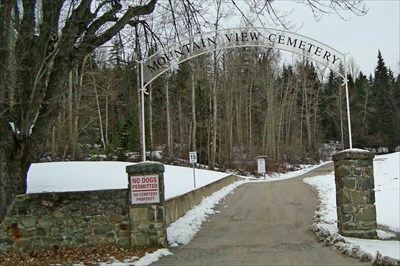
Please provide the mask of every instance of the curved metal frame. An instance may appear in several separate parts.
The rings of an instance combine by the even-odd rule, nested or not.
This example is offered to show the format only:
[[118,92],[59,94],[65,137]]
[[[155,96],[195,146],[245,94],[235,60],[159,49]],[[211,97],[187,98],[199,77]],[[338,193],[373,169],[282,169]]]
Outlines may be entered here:
[[[263,47],[282,50],[304,56],[329,68],[343,78],[343,83],[346,93],[346,103],[348,123],[349,146],[352,150],[352,141],[351,122],[349,100],[347,72],[346,55],[323,43],[311,38],[291,32],[269,28],[228,28],[196,35],[177,43],[171,45],[141,61],[139,61],[140,65],[141,95],[141,113],[142,157],[142,161],[146,161],[145,137],[144,114],[144,94],[148,94],[146,90],[147,85],[148,85],[161,75],[182,63],[201,55],[215,51],[226,49],[246,47]],[[144,70],[144,65],[148,63],[164,56],[164,61],[170,51],[179,51],[175,49],[181,49],[179,54],[185,54],[185,57],[177,56],[166,63],[166,67],[162,66],[162,69],[148,79],[145,75]],[[324,50],[334,57],[340,64],[335,68],[330,64],[325,63],[313,55],[317,55],[317,52],[320,52]],[[240,41],[238,33],[247,33],[252,29],[261,36],[263,42],[255,42],[242,38]],[[295,37],[295,45],[297,44],[297,40],[300,39],[300,47],[293,46],[280,42],[287,37]],[[203,39],[209,35],[214,36],[214,45],[206,47]],[[193,47],[195,40],[203,42],[203,49],[198,49],[195,53]],[[271,35],[278,36],[284,36],[284,38],[278,37],[279,42],[271,41]],[[309,52],[301,48],[302,44],[310,44]],[[231,41],[226,34],[230,34],[234,32],[230,37],[236,37],[236,40]],[[312,54],[310,51],[312,47],[319,47]],[[340,66],[343,66],[344,71],[343,75],[340,71]],[[187,53],[182,52],[182,47],[187,48]],[[224,37],[229,41],[224,43]],[[268,39],[265,33],[270,34]]]

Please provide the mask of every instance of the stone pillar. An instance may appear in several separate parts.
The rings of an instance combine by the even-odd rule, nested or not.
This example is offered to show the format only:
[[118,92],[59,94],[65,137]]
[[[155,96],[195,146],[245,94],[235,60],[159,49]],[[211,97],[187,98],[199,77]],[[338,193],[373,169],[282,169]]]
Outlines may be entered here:
[[131,247],[167,246],[167,241],[165,207],[164,170],[164,165],[157,162],[142,162],[137,164],[127,166],[126,170],[129,180],[129,208],[130,230],[130,243]]
[[337,223],[340,234],[344,236],[370,239],[377,238],[377,229],[374,186],[373,165],[374,154],[364,150],[353,149],[343,151],[336,154],[333,157],[335,171],[336,199],[338,221]]

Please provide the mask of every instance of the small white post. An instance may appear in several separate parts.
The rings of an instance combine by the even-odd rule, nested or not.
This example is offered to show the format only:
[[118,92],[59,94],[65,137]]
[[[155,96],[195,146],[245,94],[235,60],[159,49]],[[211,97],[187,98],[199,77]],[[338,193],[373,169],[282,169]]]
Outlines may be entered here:
[[191,164],[193,165],[193,174],[194,188],[196,188],[196,184],[195,171],[195,163]]
[[350,109],[349,98],[348,86],[347,71],[346,55],[344,55],[344,77],[346,96],[347,114],[348,122],[348,126],[349,144],[349,148],[351,149],[353,148],[352,141],[351,121]]
[[257,165],[257,172],[263,176],[263,179],[267,178],[266,177],[265,172],[266,174],[266,160],[267,156],[263,155],[265,156],[258,156],[256,157]]
[[196,184],[195,171],[195,163],[197,163],[197,152],[195,151],[193,152],[189,152],[189,162],[192,163],[193,169],[193,176],[194,188],[196,188]]

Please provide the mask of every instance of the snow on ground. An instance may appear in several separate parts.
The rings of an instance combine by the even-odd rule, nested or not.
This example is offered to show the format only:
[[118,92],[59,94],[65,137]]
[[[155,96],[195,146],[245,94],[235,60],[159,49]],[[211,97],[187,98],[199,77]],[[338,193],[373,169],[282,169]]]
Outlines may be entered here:
[[206,219],[209,216],[215,213],[213,209],[215,205],[219,203],[227,195],[233,192],[235,188],[249,181],[246,180],[241,180],[229,185],[214,193],[210,196],[203,199],[201,203],[190,210],[182,217],[177,220],[171,224],[167,229],[167,233],[168,241],[171,246],[184,245],[188,244],[191,240],[201,228],[202,224]]
[[[125,166],[132,163],[114,162],[66,162],[59,163],[33,164],[28,175],[28,193],[47,191],[70,191],[104,189],[127,188],[127,176],[125,172]],[[337,234],[338,230],[336,224],[336,206],[334,178],[333,174],[305,179],[305,182],[315,187],[319,193],[320,205],[317,211],[319,218],[313,226],[326,233],[325,237],[337,248],[342,249],[346,253],[361,257],[374,258],[378,251],[381,256],[386,256],[396,259],[400,259],[400,241],[367,240],[350,238],[344,238]],[[378,224],[386,226],[396,232],[400,232],[399,213],[400,206],[399,191],[400,153],[396,153],[375,157],[374,164],[377,216]],[[234,189],[241,184],[255,181],[249,178],[238,181],[218,191],[206,198],[198,205],[168,227],[168,242],[173,246],[189,243],[192,238],[200,229],[203,221],[214,212],[213,208],[229,193],[234,193]],[[171,198],[193,190],[193,169],[166,165],[165,177],[166,197]],[[149,254],[137,261],[105,263],[102,265],[149,265],[163,256],[173,255],[168,249],[161,249],[153,253]],[[196,169],[196,181],[197,187],[204,186],[229,174]],[[266,176],[264,180],[259,179],[255,182],[268,182],[296,177],[320,166],[307,166],[300,170],[284,174],[277,174]],[[378,232],[380,238],[387,238],[393,236],[382,231]]]
[[[165,187],[166,193],[165,195],[166,199],[172,198],[186,193],[195,189],[194,186],[193,169],[191,168],[165,165]],[[229,175],[229,173],[225,173],[221,172],[198,169],[195,169],[195,174],[196,188],[202,187],[208,184],[212,183]]]
[[[128,188],[128,177],[124,167],[133,163],[125,162],[116,162],[102,161],[100,162],[57,162],[32,164],[28,174],[28,184],[27,193],[54,192],[95,190]],[[165,165],[165,195],[166,199],[172,198],[194,190],[193,169],[190,168]],[[196,189],[218,180],[230,174],[219,172],[199,169],[195,169]]]
[[[308,178],[303,181],[311,185],[318,191],[320,203],[318,210],[316,212],[318,218],[313,226],[314,230],[318,231],[326,237],[328,236],[330,242],[347,253],[352,254],[357,257],[364,257],[375,258],[378,251],[380,255],[400,260],[400,241],[392,240],[369,240],[343,237],[338,235],[336,205],[336,194],[335,189],[334,172],[332,174]],[[378,225],[382,225],[388,228],[393,232],[400,233],[400,152],[391,154],[376,156],[374,160],[374,173],[377,219]],[[394,237],[394,233],[378,230],[378,238],[383,239]]]
[[377,214],[378,224],[382,224],[397,232],[400,232],[400,210],[399,206],[400,202],[400,152],[397,153],[379,156],[376,157],[374,161],[374,169],[376,202],[378,206],[385,206],[382,208],[377,208]]

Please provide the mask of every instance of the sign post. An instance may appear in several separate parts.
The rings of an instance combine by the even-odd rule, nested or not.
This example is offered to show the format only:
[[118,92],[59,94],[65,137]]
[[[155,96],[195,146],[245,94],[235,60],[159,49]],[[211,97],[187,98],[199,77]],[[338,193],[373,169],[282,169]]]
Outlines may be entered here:
[[256,157],[257,163],[257,172],[264,177],[265,180],[266,166],[266,160],[267,156],[258,156]]
[[193,152],[189,152],[189,162],[192,163],[193,167],[193,176],[194,184],[194,188],[196,188],[195,170],[195,163],[197,163],[197,152],[195,151]]

